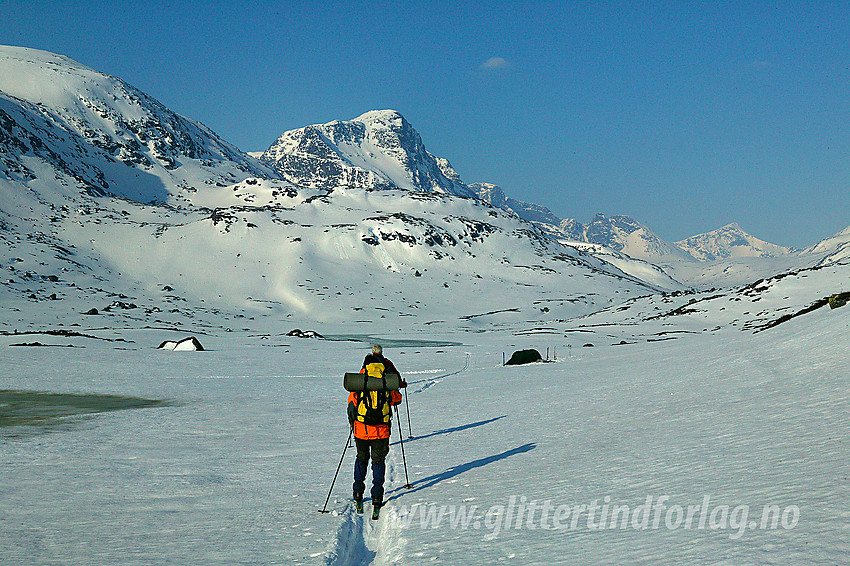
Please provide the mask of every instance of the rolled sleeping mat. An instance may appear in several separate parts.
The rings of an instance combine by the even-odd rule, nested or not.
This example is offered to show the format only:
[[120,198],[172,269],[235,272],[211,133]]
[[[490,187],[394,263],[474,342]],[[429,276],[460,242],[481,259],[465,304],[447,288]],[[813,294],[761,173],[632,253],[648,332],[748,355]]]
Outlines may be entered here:
[[[367,376],[363,373],[350,373],[348,372],[344,374],[344,387],[348,392],[359,391],[369,391],[392,390],[399,389],[401,382],[401,378],[399,374],[385,373],[383,381],[380,377]],[[387,384],[385,389],[384,382]]]

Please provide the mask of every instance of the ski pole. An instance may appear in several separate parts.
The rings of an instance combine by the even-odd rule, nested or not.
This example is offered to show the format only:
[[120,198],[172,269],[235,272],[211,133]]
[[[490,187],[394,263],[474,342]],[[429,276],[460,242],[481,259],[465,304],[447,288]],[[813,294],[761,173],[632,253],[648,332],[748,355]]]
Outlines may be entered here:
[[[407,391],[406,390],[404,395],[407,413],[408,423],[409,439],[414,437],[412,435],[412,430],[410,416],[409,404]],[[401,430],[400,433],[401,435]]]
[[353,427],[351,427],[350,433],[348,438],[346,441],[344,449],[337,468],[336,472],[332,481],[328,495],[326,501],[322,510],[319,510],[320,513],[330,513],[327,509],[327,505],[329,501],[332,491],[334,485],[336,480],[344,458],[345,454],[347,450],[353,434]]
[[[399,426],[400,430],[399,438],[400,442],[405,473],[405,477],[407,482],[404,487],[411,490],[412,486],[409,481],[408,473],[405,455],[403,443],[403,435],[401,432],[401,426]],[[399,421],[400,419],[399,413],[397,405],[395,407],[397,418]]]

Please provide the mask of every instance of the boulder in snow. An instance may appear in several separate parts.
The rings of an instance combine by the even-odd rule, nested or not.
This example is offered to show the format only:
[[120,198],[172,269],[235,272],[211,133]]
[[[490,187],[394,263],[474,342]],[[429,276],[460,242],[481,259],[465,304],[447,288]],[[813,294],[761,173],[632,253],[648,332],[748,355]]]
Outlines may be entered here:
[[542,355],[535,349],[528,349],[514,352],[511,357],[506,363],[506,365],[519,365],[543,361],[542,360]]
[[305,331],[296,328],[285,335],[287,336],[303,338],[324,338],[320,333],[311,330]]
[[840,293],[829,296],[828,303],[831,309],[839,308],[845,306],[850,298],[850,293]]
[[194,337],[189,337],[179,341],[163,341],[158,347],[158,349],[172,351],[204,351],[204,349],[200,342]]

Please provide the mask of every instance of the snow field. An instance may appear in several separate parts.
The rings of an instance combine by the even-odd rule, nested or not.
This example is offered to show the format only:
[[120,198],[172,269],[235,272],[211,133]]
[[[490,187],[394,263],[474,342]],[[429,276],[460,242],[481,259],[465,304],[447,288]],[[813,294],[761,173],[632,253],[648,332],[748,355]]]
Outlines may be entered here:
[[[368,344],[279,338],[264,341],[239,332],[201,337],[207,352],[164,352],[153,349],[162,340],[179,336],[155,330],[118,332],[135,343],[118,345],[77,338],[81,348],[4,348],[0,388],[121,394],[172,400],[172,406],[96,415],[60,432],[3,437],[2,463],[8,478],[2,486],[0,543],[4,562],[69,563],[339,564],[510,563],[536,564],[745,563],[838,564],[847,550],[847,446],[841,431],[848,428],[847,365],[841,354],[841,339],[849,324],[839,311],[822,310],[759,335],[730,332],[641,345],[568,349],[560,338],[558,363],[501,368],[501,352],[529,346],[544,348],[551,337],[513,337],[504,333],[450,335],[464,346],[387,348],[387,354],[408,377],[413,438],[404,439],[411,490],[406,490],[397,429],[388,462],[387,505],[379,523],[353,516],[349,500],[353,451],[347,452],[325,516],[319,513],[347,436],[341,371],[359,366]],[[605,502],[634,510],[648,499],[667,497],[658,528],[597,528]],[[715,514],[713,527],[667,528],[667,511],[701,505],[706,495]],[[475,521],[425,525],[405,515],[419,506],[432,513],[448,506],[476,508]],[[794,528],[749,528],[749,519],[759,522],[762,506],[800,509]],[[574,528],[570,518],[554,523],[556,508],[599,505],[593,522],[584,508]],[[747,528],[733,527],[741,518],[740,506],[749,506]],[[547,522],[541,515],[546,501],[551,507]],[[407,430],[405,407],[401,406],[402,427]],[[511,522],[504,518],[513,501]]]

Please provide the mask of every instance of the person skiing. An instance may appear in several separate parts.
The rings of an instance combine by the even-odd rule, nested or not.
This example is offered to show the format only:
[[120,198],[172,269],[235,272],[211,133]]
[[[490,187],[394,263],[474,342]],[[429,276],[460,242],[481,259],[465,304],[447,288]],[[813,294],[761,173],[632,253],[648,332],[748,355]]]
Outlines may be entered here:
[[[358,512],[362,513],[362,505],[368,463],[371,456],[373,484],[371,490],[373,513],[373,518],[377,518],[379,510],[383,504],[384,484],[386,467],[385,459],[389,451],[391,427],[391,407],[399,404],[402,400],[402,396],[398,389],[388,391],[355,391],[349,393],[347,410],[349,422],[352,428],[357,451],[354,468],[353,498]],[[361,371],[371,377],[381,377],[385,374],[400,374],[390,360],[383,356],[381,344],[374,344],[371,353],[365,357]],[[405,388],[408,384],[402,379],[399,388]]]

